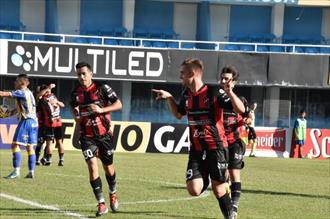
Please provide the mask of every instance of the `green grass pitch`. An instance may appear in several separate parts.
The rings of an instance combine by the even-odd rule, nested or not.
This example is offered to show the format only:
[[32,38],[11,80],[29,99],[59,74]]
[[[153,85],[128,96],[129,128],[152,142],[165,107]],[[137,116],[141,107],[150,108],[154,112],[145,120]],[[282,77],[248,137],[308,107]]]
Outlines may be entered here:
[[[222,218],[217,202],[210,189],[205,196],[197,198],[190,197],[185,188],[185,172],[188,155],[170,154],[149,154],[115,153],[115,165],[117,172],[117,187],[120,204],[120,210],[117,214],[109,213],[100,218],[127,219],[156,219],[160,218],[207,219]],[[245,158],[245,167],[242,172],[242,183],[243,190],[240,203],[239,214],[239,219],[259,218],[264,219],[273,218],[330,219],[330,160],[318,161],[320,160],[267,158]],[[27,172],[27,153],[22,150],[23,158],[20,179],[8,180],[3,178],[12,170],[10,150],[0,150],[0,219],[20,219],[75,218],[95,218],[96,204],[88,179],[87,168],[80,151],[68,151],[65,155],[65,167],[57,167],[58,157],[54,150],[52,167],[37,166],[35,180],[23,179]],[[103,170],[100,169],[103,185],[104,194],[107,198],[107,190]]]

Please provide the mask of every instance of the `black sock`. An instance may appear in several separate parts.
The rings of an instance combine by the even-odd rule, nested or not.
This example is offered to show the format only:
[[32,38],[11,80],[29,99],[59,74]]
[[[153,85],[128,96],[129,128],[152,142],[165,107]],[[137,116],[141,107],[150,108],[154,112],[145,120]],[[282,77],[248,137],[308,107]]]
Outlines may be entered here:
[[51,160],[52,157],[52,154],[46,154],[45,158],[47,162],[51,162],[52,158]]
[[238,206],[239,206],[239,202],[241,191],[241,182],[232,182],[231,189],[231,196],[232,200],[233,210],[237,212]]
[[232,207],[231,200],[228,193],[225,194],[225,195],[219,198],[217,198],[218,200],[221,211],[225,219],[229,219],[232,214]]
[[102,192],[102,185],[101,178],[99,177],[93,181],[90,181],[91,186],[93,190],[96,200],[100,203],[100,202],[104,202],[104,198]]
[[36,158],[37,162],[39,160],[41,149],[42,151],[42,145],[37,145],[35,150]]
[[59,153],[59,160],[64,160],[64,153]]
[[106,174],[105,173],[106,178],[109,188],[109,192],[112,193],[116,192],[116,181],[115,177],[116,179],[116,175],[114,172],[114,175],[110,176],[109,176]]

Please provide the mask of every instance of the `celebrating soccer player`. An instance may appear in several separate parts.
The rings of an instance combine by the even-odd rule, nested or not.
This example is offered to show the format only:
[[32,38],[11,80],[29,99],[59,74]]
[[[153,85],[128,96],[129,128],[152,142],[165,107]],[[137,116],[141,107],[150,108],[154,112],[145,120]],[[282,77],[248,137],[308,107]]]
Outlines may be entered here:
[[[198,196],[206,190],[209,184],[209,176],[211,179],[212,188],[224,218],[229,219],[233,219],[233,213],[231,199],[226,189],[226,172],[228,165],[227,156],[228,151],[224,147],[227,143],[225,135],[223,120],[223,109],[219,101],[208,86],[202,81],[203,71],[203,62],[197,59],[185,59],[181,65],[180,76],[182,83],[186,88],[181,96],[179,104],[176,103],[173,97],[169,92],[162,90],[153,90],[156,94],[156,99],[166,99],[171,112],[176,118],[180,119],[187,114],[190,134],[190,144],[189,159],[186,172],[187,188],[188,192],[193,196]],[[244,111],[244,106],[240,99],[236,96],[232,90],[232,84],[228,83],[224,88],[232,103],[234,108],[240,113]]]
[[243,114],[240,114],[241,110],[240,110],[232,104],[232,99],[228,94],[229,91],[225,91],[226,87],[230,86],[232,91],[238,80],[239,74],[236,68],[232,66],[228,66],[223,68],[219,75],[219,80],[218,82],[220,86],[219,93],[219,100],[221,104],[224,108],[224,122],[225,134],[227,138],[229,155],[229,163],[228,167],[231,183],[231,194],[233,209],[233,213],[237,218],[237,214],[241,190],[241,184],[240,171],[244,166],[243,158],[245,153],[245,144],[240,137],[240,130],[244,124],[243,119],[248,117],[249,109],[248,111],[247,101],[241,97],[243,103],[245,102],[244,106],[245,108]]
[[88,166],[90,183],[98,203],[98,209],[95,216],[100,216],[108,212],[102,192],[102,183],[98,171],[97,156],[102,162],[106,178],[109,188],[110,206],[113,212],[118,211],[118,202],[116,192],[116,178],[115,169],[113,164],[114,148],[112,132],[110,130],[110,112],[117,111],[122,108],[122,104],[114,90],[108,84],[98,84],[93,82],[92,79],[93,73],[89,64],[85,62],[81,62],[76,65],[76,72],[80,85],[72,92],[71,105],[72,112],[76,121],[80,126],[80,138],[81,148],[85,159]]
[[[52,146],[55,138],[56,145],[54,146],[58,149],[59,159],[58,166],[64,166],[64,151],[63,140],[62,119],[60,113],[60,108],[63,108],[65,106],[63,102],[59,101],[55,95],[51,91],[52,88],[55,88],[55,84],[51,84],[49,85],[42,85],[37,95],[38,103],[38,112],[39,128],[39,133],[43,136],[38,136],[39,139],[45,139],[46,145],[44,156],[40,162],[44,165],[49,166],[52,162]],[[37,146],[36,150],[37,160],[37,164],[39,163],[38,160],[42,146],[42,140]],[[44,131],[40,131],[41,129]]]

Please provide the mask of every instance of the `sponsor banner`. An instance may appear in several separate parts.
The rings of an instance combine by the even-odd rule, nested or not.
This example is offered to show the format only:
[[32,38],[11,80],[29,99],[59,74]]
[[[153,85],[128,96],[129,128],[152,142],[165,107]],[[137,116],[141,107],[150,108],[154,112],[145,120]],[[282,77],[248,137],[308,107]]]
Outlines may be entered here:
[[141,153],[145,153],[147,149],[148,143],[150,141],[151,123],[145,122],[112,122],[112,129],[114,136],[114,145],[116,145],[116,149],[114,149],[118,152],[128,152]]
[[[116,145],[116,151],[119,152],[146,153],[144,152],[163,153],[187,153],[189,146],[189,131],[187,125],[177,124],[172,125],[166,124],[154,124],[147,122],[122,122],[112,121],[111,129],[114,135],[114,145]],[[77,126],[73,119],[63,119],[64,135],[64,150],[80,150],[79,137],[79,126]],[[18,121],[17,121],[16,117],[9,117],[11,118],[1,119],[0,124],[0,132],[1,136],[0,141],[0,149],[10,149],[12,141]]]
[[8,41],[7,63],[7,73],[11,74],[24,73],[34,76],[54,77],[71,78],[76,77],[75,72],[75,64],[81,61],[85,61],[91,64],[95,79],[139,80],[148,81],[165,81],[169,63],[168,51],[163,50],[132,48],[124,48],[104,46],[100,46],[64,44],[20,42],[14,41]]
[[262,129],[256,130],[257,140],[256,139],[257,146],[257,150],[267,150],[284,152],[285,151],[286,139],[286,130],[281,128],[276,128],[274,129]]
[[[18,122],[16,116],[15,116],[4,119],[1,119],[0,124],[0,149],[10,149],[15,132]],[[63,119],[62,121],[63,125],[64,139],[63,138],[64,148],[66,150],[75,150],[72,143],[74,139],[74,127],[75,125],[74,120],[70,119]]]
[[189,129],[186,125],[180,124],[171,125],[169,124],[152,124],[151,134],[152,138],[149,142],[147,152],[166,153],[188,153],[190,144],[189,137]]
[[[305,145],[301,148],[301,151],[302,157],[316,159],[329,159],[330,157],[330,129],[307,129]],[[298,152],[296,149],[292,154],[293,157],[298,157]],[[293,151],[295,145],[295,141],[293,141],[292,144],[292,149]]]
[[[270,127],[255,127],[256,135],[257,135],[256,144],[256,148],[255,155],[258,157],[281,157],[288,158],[291,144],[291,134],[290,129],[286,128]],[[251,146],[247,144],[245,156],[249,156],[249,155],[251,151]],[[243,136],[243,140],[247,140],[247,136]]]
[[[284,152],[286,149],[287,130],[282,128],[278,128],[272,127],[273,128],[265,127],[255,127],[256,135],[257,135],[256,144],[256,150],[260,152],[261,151],[269,151]],[[247,150],[251,150],[251,146],[247,146]]]
[[[186,125],[180,124],[169,124],[142,122],[124,122],[112,121],[112,130],[114,134],[114,142],[117,152],[124,152],[143,153],[147,152],[154,153],[188,153],[190,144],[189,139],[189,129]],[[291,139],[292,134],[291,129],[287,129],[272,127],[256,127],[257,141],[257,148],[256,155],[262,157],[288,157],[292,143]],[[302,156],[317,159],[330,159],[330,129],[307,129],[307,137],[305,145],[302,149]],[[0,120],[0,149],[10,149],[12,141],[17,125],[17,121],[16,117],[5,118]],[[73,119],[63,119],[64,135],[64,144],[65,150],[73,150],[80,149],[79,140],[79,132]],[[252,148],[247,147],[247,156]],[[242,137],[246,140],[246,134]]]

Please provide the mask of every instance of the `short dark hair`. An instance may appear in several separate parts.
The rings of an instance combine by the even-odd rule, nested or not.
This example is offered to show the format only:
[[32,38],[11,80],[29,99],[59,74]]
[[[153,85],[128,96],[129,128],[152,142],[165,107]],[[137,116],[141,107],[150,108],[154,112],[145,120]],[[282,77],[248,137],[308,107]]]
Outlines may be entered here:
[[24,78],[29,79],[28,75],[26,74],[20,74],[16,77],[19,78]]
[[232,77],[234,81],[237,81],[239,77],[239,73],[237,69],[233,66],[227,66],[223,67],[219,75],[218,76],[219,81],[221,79],[221,75],[227,73],[233,74],[232,75]]
[[27,74],[19,74],[16,79],[16,81],[18,81],[26,83],[28,86],[29,84],[29,78]]
[[204,68],[203,63],[200,59],[188,58],[184,60],[181,64],[181,66],[187,66],[191,72],[192,69],[197,69],[201,71],[202,72]]
[[83,61],[78,63],[77,63],[75,67],[77,68],[75,69],[79,69],[83,67],[87,67],[90,71],[91,69],[91,67],[89,63]]
[[45,84],[42,84],[40,87],[40,91],[47,89],[49,87]]
[[301,109],[300,112],[300,114],[305,113],[306,113],[305,109]]

